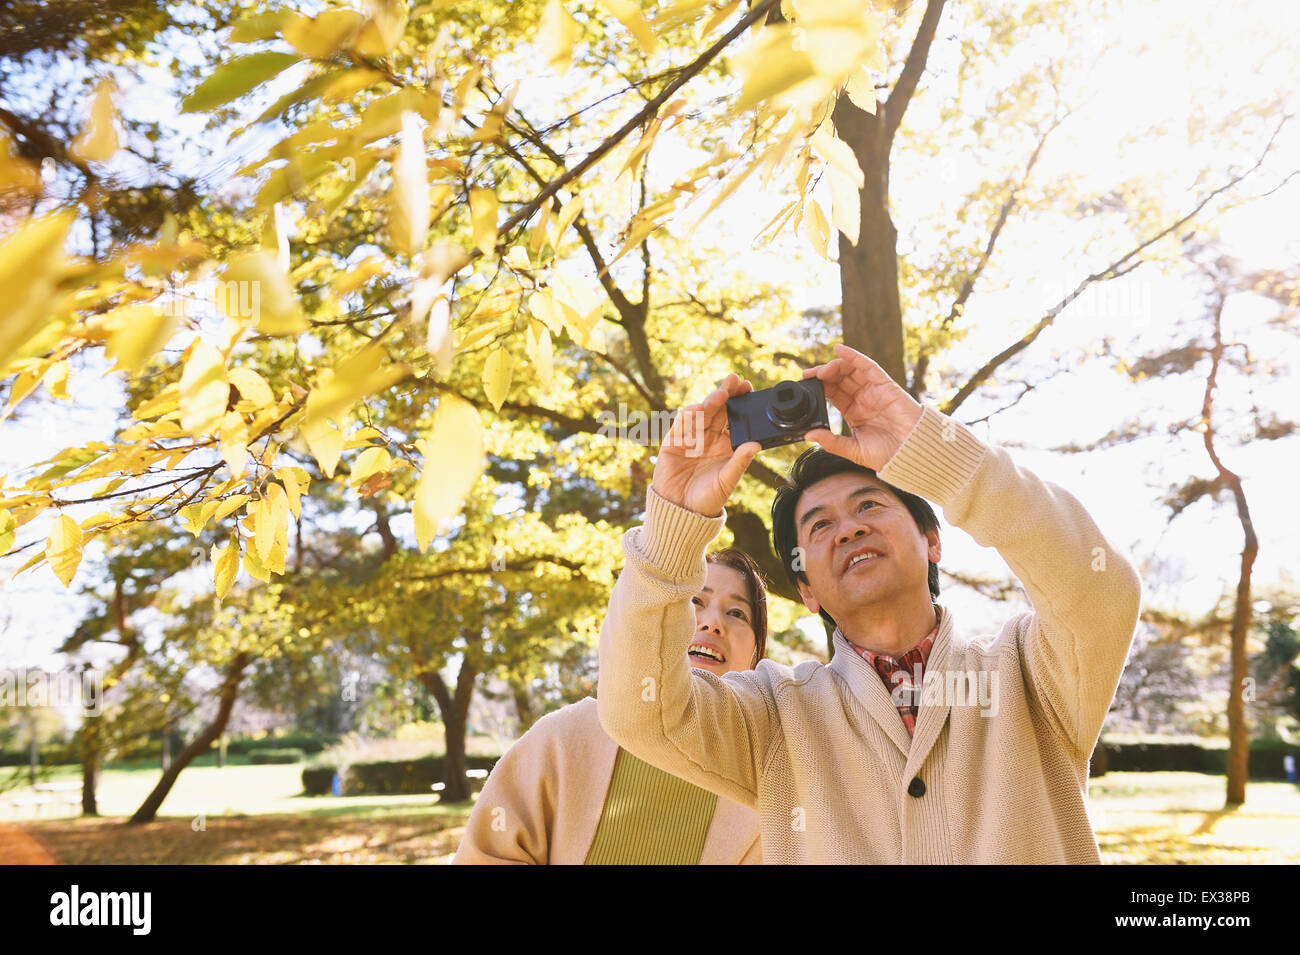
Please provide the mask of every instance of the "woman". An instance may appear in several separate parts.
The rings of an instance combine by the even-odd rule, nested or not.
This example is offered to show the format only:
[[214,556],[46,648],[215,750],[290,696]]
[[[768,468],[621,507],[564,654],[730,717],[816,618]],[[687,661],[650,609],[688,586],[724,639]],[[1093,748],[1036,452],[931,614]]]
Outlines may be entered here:
[[[619,747],[600,727],[595,698],[588,698],[544,716],[506,752],[491,773],[475,805],[454,862],[458,864],[761,864],[757,813],[654,768]],[[687,653],[690,665],[720,675],[754,668],[764,655],[767,632],[766,592],[762,576],[753,561],[740,550],[728,549],[706,555],[706,586],[693,598],[697,630]]]

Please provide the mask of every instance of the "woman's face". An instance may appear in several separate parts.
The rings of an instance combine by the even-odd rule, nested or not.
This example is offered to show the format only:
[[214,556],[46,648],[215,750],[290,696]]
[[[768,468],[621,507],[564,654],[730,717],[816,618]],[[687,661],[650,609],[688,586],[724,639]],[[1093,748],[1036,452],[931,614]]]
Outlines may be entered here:
[[749,589],[745,575],[730,567],[715,563],[707,563],[705,588],[693,599],[696,621],[695,637],[688,648],[688,659],[692,666],[699,667],[719,675],[753,668],[757,641],[753,629],[754,609],[748,597]]

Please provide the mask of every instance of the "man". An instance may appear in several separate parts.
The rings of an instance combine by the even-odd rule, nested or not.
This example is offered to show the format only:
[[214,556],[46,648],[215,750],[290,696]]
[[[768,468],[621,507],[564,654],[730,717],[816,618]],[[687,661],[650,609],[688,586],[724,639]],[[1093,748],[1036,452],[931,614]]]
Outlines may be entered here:
[[[690,599],[702,580],[704,549],[726,522],[723,506],[759,447],[752,442],[732,451],[726,431],[725,400],[753,389],[735,376],[676,420],[656,463],[644,524],[623,536],[626,563],[613,592],[600,640],[599,715],[608,735],[639,757],[702,787],[758,809],[766,863],[1100,863],[1086,805],[1088,762],[1122,671],[1140,608],[1140,582],[1131,564],[1110,545],[1080,503],[1060,487],[1042,481],[955,421],[915,401],[866,356],[837,344],[838,359],[803,373],[817,376],[853,433],[810,432],[806,437],[852,465],[784,495],[798,549],[782,555],[807,607],[837,622],[832,663],[784,667],[765,660],[756,670],[722,676],[691,671],[681,656],[694,630]],[[994,634],[959,633],[950,611],[933,601],[930,566],[941,558],[937,526],[923,530],[891,487],[939,503],[948,521],[998,551],[1024,585],[1034,611],[1011,618]],[[703,438],[689,453],[683,438],[688,419]],[[919,706],[907,679],[923,666]]]

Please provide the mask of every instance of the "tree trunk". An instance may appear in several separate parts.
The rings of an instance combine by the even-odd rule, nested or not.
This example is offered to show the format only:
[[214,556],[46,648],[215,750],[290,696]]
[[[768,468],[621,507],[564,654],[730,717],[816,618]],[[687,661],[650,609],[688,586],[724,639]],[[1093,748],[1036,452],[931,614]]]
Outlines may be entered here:
[[864,173],[864,184],[860,192],[861,221],[859,238],[856,247],[839,231],[839,259],[842,299],[841,319],[844,343],[872,358],[900,385],[907,387],[896,247],[897,231],[889,211],[889,145],[883,108],[875,115],[867,114],[841,95],[832,116],[839,137],[853,150]]
[[82,816],[98,816],[96,791],[98,770],[101,762],[101,744],[97,721],[93,722],[88,718],[83,727],[82,758]]
[[471,796],[466,774],[465,745],[468,712],[478,671],[467,661],[463,661],[457,679],[454,695],[436,671],[426,670],[419,675],[419,679],[437,701],[445,730],[445,756],[444,760],[442,802],[465,802]]
[[250,659],[249,653],[239,652],[233,659],[227,670],[226,677],[220,692],[218,711],[212,722],[178,755],[162,778],[127,823],[138,824],[152,821],[180,773],[196,757],[206,751],[217,738],[224,732],[237,697],[244,670]]
[[538,717],[526,688],[512,685],[512,694],[519,725],[518,731],[521,736],[530,729]]
[[1252,618],[1251,593],[1251,574],[1258,551],[1258,542],[1240,478],[1223,464],[1214,447],[1215,431],[1212,418],[1214,393],[1218,371],[1224,349],[1222,337],[1222,315],[1226,294],[1220,291],[1212,312],[1214,324],[1214,342],[1202,409],[1202,429],[1204,446],[1224,485],[1231,489],[1244,536],[1230,635],[1231,653],[1231,678],[1228,700],[1229,748],[1227,760],[1226,806],[1230,807],[1244,803],[1249,770],[1249,731],[1245,711],[1245,689],[1248,676],[1246,642]]
[[39,744],[36,721],[34,715],[30,721],[31,737],[29,756],[29,784],[34,787],[37,783],[38,777],[39,755]]

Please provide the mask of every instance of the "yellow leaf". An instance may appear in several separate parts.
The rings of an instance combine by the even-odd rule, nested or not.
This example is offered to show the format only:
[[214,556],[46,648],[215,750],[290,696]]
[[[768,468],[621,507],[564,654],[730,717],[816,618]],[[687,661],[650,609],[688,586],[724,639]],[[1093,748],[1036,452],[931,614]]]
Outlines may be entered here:
[[802,220],[800,228],[801,233],[817,252],[830,262],[831,258],[826,249],[830,233],[829,225],[818,203],[810,200],[807,204],[808,208]]
[[81,561],[84,538],[82,530],[73,519],[65,515],[60,515],[54,522],[49,534],[45,551],[45,555],[52,570],[65,587],[69,587]]
[[823,124],[811,138],[812,148],[827,162],[829,166],[847,179],[858,189],[862,188],[865,178],[856,156],[848,145],[838,138],[831,124]]
[[[113,521],[113,515],[108,511],[101,511],[80,522],[79,526],[84,530],[99,526]],[[1,524],[3,519],[0,519]]]
[[512,246],[504,258],[507,265],[517,270],[526,271],[531,271],[532,265],[527,251],[522,246]]
[[610,10],[634,36],[643,51],[647,55],[651,55],[656,51],[657,45],[654,33],[643,18],[637,5],[629,0],[600,0],[601,5]]
[[552,343],[549,328],[535,319],[530,321],[526,336],[526,349],[536,369],[539,382],[543,388],[549,388],[553,380]]
[[216,303],[225,313],[237,322],[255,321],[261,333],[274,336],[297,334],[308,329],[308,324],[301,311],[297,296],[284,270],[280,267],[275,254],[265,248],[235,255],[227,264],[223,282],[217,282],[215,290]]
[[322,473],[328,478],[332,478],[342,450],[343,436],[340,429],[323,420],[309,425],[303,424],[302,432],[310,451],[317,461]]
[[542,17],[539,30],[539,41],[550,65],[560,74],[566,73],[572,59],[572,51],[582,30],[565,9],[560,0],[549,0]]
[[740,0],[732,0],[716,11],[712,17],[707,21],[701,29],[700,38],[707,37],[715,28],[723,23],[729,18],[739,5]]
[[0,556],[7,554],[15,542],[17,524],[12,514],[7,510],[0,509]]
[[301,519],[301,488],[296,478],[291,475],[286,476],[285,469],[280,469],[276,473],[282,481],[290,510],[295,518]]
[[391,469],[391,456],[386,449],[378,447],[369,447],[360,454],[353,465],[351,472],[351,480],[354,485],[362,483],[373,474],[387,471]]
[[244,473],[247,459],[247,447],[249,439],[249,430],[241,414],[231,410],[224,415],[219,432],[219,452],[229,468],[233,477],[240,477]]
[[537,215],[537,219],[530,233],[529,248],[533,255],[539,255],[546,243],[547,227],[554,202],[554,196],[548,196],[541,206]]
[[746,50],[730,58],[729,65],[734,72],[743,77],[742,92],[734,107],[735,111],[743,111],[773,99],[817,76],[816,65],[808,54],[792,47],[790,29],[781,25],[765,28],[758,41]]
[[182,518],[182,527],[195,537],[199,536],[205,525],[203,519],[203,504],[195,503],[181,507],[177,514]]
[[299,55],[278,51],[261,51],[233,59],[217,69],[197,88],[185,98],[182,104],[182,112],[200,112],[209,110],[240,98],[300,60]]
[[86,124],[82,132],[72,144],[70,150],[74,156],[84,161],[103,162],[109,160],[118,149],[119,142],[116,124],[117,115],[112,96],[115,89],[113,82],[106,78],[97,84]]
[[508,394],[513,370],[513,358],[504,348],[498,347],[488,358],[484,365],[483,378],[484,388],[487,398],[498,412]]
[[35,370],[23,371],[16,377],[11,385],[9,398],[4,410],[0,415],[0,422],[8,417],[14,408],[33,391],[41,383],[42,375]]
[[201,340],[197,340],[182,373],[180,383],[181,428],[197,437],[206,437],[216,430],[225,412],[229,394],[222,355],[215,348]]
[[389,266],[384,258],[377,256],[371,256],[359,262],[349,270],[334,277],[331,281],[331,285],[336,295],[341,297],[352,293],[363,287],[374,277],[388,271]]
[[[265,565],[280,533],[280,522],[281,509],[277,507],[273,495],[275,491],[279,490],[279,499],[284,501],[284,491],[278,484],[267,484],[267,496],[256,503],[253,510],[254,528],[254,544],[260,561]],[[287,525],[288,510],[287,503],[282,512]]]
[[50,366],[42,377],[42,381],[52,397],[62,400],[69,400],[70,396],[67,390],[68,370],[69,372],[68,362],[66,360],[57,362]]
[[0,375],[4,374],[10,361],[56,314],[56,287],[63,260],[62,247],[75,214],[70,211],[63,211],[27,221],[0,243],[0,287],[6,291],[0,298]]
[[435,359],[435,366],[438,374],[445,375],[450,370],[454,349],[450,325],[450,304],[444,296],[436,297],[430,306],[426,340],[426,349]]
[[637,163],[645,154],[653,144],[662,125],[662,117],[656,117],[645,130],[639,141],[631,151],[615,178],[616,183],[626,173],[634,168]]
[[469,195],[471,214],[472,228],[475,244],[485,255],[492,255],[497,241],[497,227],[498,199],[494,190],[483,188],[472,188]]
[[412,256],[423,249],[430,226],[430,200],[426,154],[418,117],[415,112],[402,112],[397,156],[393,164],[393,184],[389,199],[389,235],[398,251]]
[[179,387],[175,384],[170,384],[164,388],[153,398],[137,406],[134,411],[134,417],[141,421],[153,417],[158,417],[169,414],[177,409],[179,405]]
[[236,578],[239,566],[239,552],[236,543],[232,542],[219,551],[214,544],[210,553],[214,568],[214,579],[216,595],[219,600],[225,597]]
[[249,500],[249,495],[245,494],[237,494],[231,496],[220,502],[213,516],[216,521],[220,521],[245,504]]
[[269,582],[270,578],[269,572],[263,565],[262,561],[259,559],[255,548],[250,547],[245,550],[243,557],[243,562],[244,568],[249,574],[252,577],[263,582]]
[[163,348],[176,329],[177,315],[174,310],[153,305],[133,304],[116,310],[115,330],[110,335],[105,350],[108,357],[114,359],[116,370],[131,374],[137,371]]
[[261,238],[261,247],[274,256],[278,271],[288,273],[290,266],[289,223],[283,202],[275,202],[266,216]]
[[367,56],[381,57],[390,54],[403,37],[408,21],[408,10],[406,0],[366,0],[366,10],[371,20],[363,30],[358,46],[359,52]]
[[550,289],[554,311],[560,316],[574,341],[583,348],[594,348],[593,333],[602,318],[604,302],[597,287],[585,280],[581,280],[562,273],[552,275]]
[[425,551],[433,537],[445,522],[460,512],[465,498],[482,472],[484,463],[484,437],[478,412],[464,400],[450,394],[443,394],[434,415],[431,437],[417,441],[425,462],[415,490],[414,515],[417,538],[421,552]]
[[471,261],[469,254],[461,247],[447,243],[434,243],[422,257],[421,276],[439,287]]
[[273,394],[269,386],[257,372],[246,366],[229,369],[228,376],[229,383],[235,386],[239,392],[241,403],[246,401],[256,408],[262,408],[273,405],[275,401]]
[[386,389],[406,378],[410,368],[402,363],[381,367],[387,357],[381,345],[372,344],[366,346],[334,367],[322,371],[313,390],[307,399],[303,427],[310,428],[329,419],[340,421],[345,413],[358,401],[367,396]]
[[283,574],[285,571],[285,564],[287,547],[287,543],[277,540],[273,546],[271,551],[265,563],[266,568],[270,573]]
[[457,335],[456,350],[465,351],[478,347],[502,333],[510,331],[513,327],[513,318],[507,318],[503,320],[487,320],[476,325],[461,336]]
[[298,15],[289,20],[281,31],[284,39],[304,56],[314,59],[327,60],[343,49],[350,47],[359,36],[366,21],[359,12],[339,9],[328,9],[315,18]]
[[864,66],[854,71],[850,76],[845,87],[845,92],[853,104],[868,113],[874,115],[877,110],[878,101],[874,81],[868,68]]
[[657,14],[651,24],[656,28],[670,27],[693,21],[703,15],[712,0],[679,0],[667,9]]
[[550,243],[554,249],[558,249],[560,240],[564,232],[582,211],[583,199],[582,195],[573,195],[561,208],[557,218],[555,227],[551,235]]
[[859,238],[861,210],[859,188],[851,179],[836,168],[831,168],[829,172],[832,220],[836,228],[846,236],[852,245],[856,246]]

